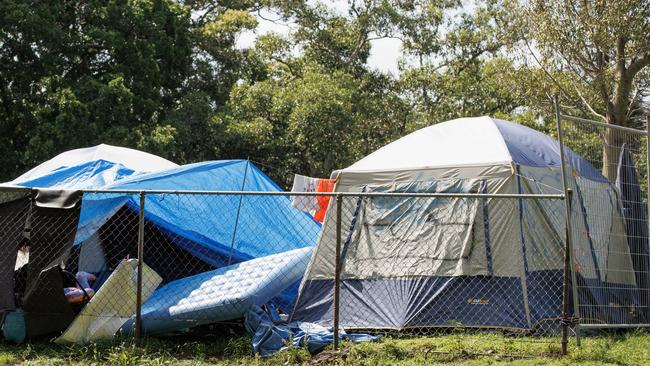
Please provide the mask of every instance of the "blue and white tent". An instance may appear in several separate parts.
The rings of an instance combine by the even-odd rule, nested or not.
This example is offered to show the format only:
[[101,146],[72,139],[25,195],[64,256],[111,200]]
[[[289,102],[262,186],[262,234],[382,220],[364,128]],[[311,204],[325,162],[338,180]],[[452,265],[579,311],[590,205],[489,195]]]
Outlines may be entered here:
[[[314,245],[321,226],[304,213],[292,207],[288,196],[196,195],[148,194],[145,203],[145,219],[167,235],[179,246],[214,267],[308,246]],[[253,164],[244,160],[211,161],[181,166],[160,157],[136,150],[103,144],[97,146],[67,151],[43,163],[5,185],[12,186],[69,190],[136,190],[247,191],[282,192],[281,188]],[[136,215],[139,211],[139,196],[135,194],[86,192],[83,197],[80,219],[75,241],[76,246],[86,243],[121,209],[131,209]]]
[[96,146],[66,151],[39,165],[10,182],[4,183],[5,186],[17,186],[33,188],[68,189],[74,190],[89,189],[98,189],[130,176],[150,172],[174,168],[178,167],[178,165],[161,157],[133,149],[101,144]]
[[[457,325],[533,329],[550,320],[557,321],[561,315],[563,253],[565,225],[564,201],[510,199],[382,197],[367,197],[360,199],[346,198],[343,203],[342,224],[340,324],[344,329],[399,329]],[[336,192],[434,192],[491,193],[562,193],[559,145],[555,140],[539,132],[521,125],[488,117],[456,119],[419,130],[383,147],[349,167],[332,174],[337,177]],[[638,292],[621,212],[621,201],[615,188],[597,169],[575,153],[566,151],[572,169],[568,174],[574,192],[572,217],[574,250],[573,259],[577,280],[578,304],[595,304],[582,311],[581,316],[592,321],[624,323],[638,311]],[[323,232],[301,285],[293,319],[329,323],[332,318],[335,244],[335,218],[329,214],[323,225]],[[606,305],[613,310],[606,312],[599,305]]]

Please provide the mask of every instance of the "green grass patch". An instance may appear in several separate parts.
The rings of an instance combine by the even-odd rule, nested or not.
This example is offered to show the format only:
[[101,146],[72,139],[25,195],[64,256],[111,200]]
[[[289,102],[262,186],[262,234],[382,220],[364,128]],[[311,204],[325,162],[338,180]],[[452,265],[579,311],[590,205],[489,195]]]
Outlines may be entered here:
[[252,354],[251,340],[248,336],[234,335],[219,337],[189,338],[148,339],[138,348],[130,338],[86,345],[60,346],[44,342],[21,345],[0,344],[0,365],[197,365],[360,365],[460,365],[473,366],[513,364],[525,365],[650,365],[650,334],[646,332],[630,332],[622,334],[584,337],[582,346],[578,349],[572,341],[568,357],[559,356],[559,338],[518,338],[496,334],[481,333],[473,334],[460,332],[445,335],[397,338],[385,337],[378,342],[355,344],[344,342],[339,352],[326,351],[312,357],[305,349],[290,348],[269,358],[261,358]]

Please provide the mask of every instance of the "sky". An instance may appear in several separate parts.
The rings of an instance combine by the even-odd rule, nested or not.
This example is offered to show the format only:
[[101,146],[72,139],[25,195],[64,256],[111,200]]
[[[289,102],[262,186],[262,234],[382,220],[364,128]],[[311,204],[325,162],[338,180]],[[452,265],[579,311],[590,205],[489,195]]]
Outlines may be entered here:
[[[396,76],[398,75],[398,63],[401,53],[401,41],[397,39],[384,38],[386,39],[371,40],[371,49],[370,56],[368,60],[368,66],[373,69]],[[262,11],[263,18],[258,17],[258,28],[254,31],[248,31],[240,34],[237,40],[237,47],[241,49],[249,48],[253,46],[255,41],[258,36],[273,32],[287,36],[292,30],[292,24],[285,24],[278,22],[271,21],[265,19],[277,19],[278,16],[267,11]],[[326,3],[342,14],[347,14],[348,5],[347,1],[335,0],[331,0]]]

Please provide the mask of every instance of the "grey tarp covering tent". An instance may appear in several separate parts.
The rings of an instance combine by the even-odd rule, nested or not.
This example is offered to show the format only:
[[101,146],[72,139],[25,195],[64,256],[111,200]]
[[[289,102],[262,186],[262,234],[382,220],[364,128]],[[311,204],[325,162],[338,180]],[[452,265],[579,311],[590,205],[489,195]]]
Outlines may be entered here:
[[[372,328],[389,329],[444,326],[461,323],[466,326],[532,329],[548,319],[556,319],[561,315],[564,217],[563,202],[514,199],[415,198],[411,197],[366,197],[345,200],[342,215],[342,232],[340,325],[346,329]],[[458,119],[419,130],[380,149],[347,168],[336,173],[336,192],[362,192],[562,193],[559,147],[556,141],[541,133],[517,124],[487,117]],[[571,166],[570,185],[575,191],[572,216],[575,263],[579,288],[579,301],[600,304],[621,303],[620,312],[604,313],[595,311],[585,315],[600,321],[621,323],[630,315],[628,309],[638,307],[637,287],[626,239],[619,196],[612,184],[585,160],[568,150],[567,159]],[[332,313],[336,223],[331,206],[309,267],[301,285],[292,319],[332,324]],[[590,228],[598,227],[599,235]]]
[[35,337],[63,330],[68,326],[74,317],[74,313],[62,290],[64,286],[62,271],[60,264],[67,260],[76,234],[81,207],[81,199],[82,195],[80,191],[67,191],[40,189],[34,191],[34,196],[30,221],[30,259],[27,270],[27,281],[22,306],[25,313],[25,320],[28,337]]
[[650,283],[650,271],[648,237],[647,205],[644,203],[642,190],[634,161],[631,153],[626,144],[624,144],[620,154],[617,172],[616,186],[621,194],[621,199],[624,212],[626,232],[632,258],[632,262],[639,290],[639,303],[642,309],[639,313],[638,323],[648,323],[650,319],[649,299]]
[[[59,264],[67,259],[75,237],[81,204],[81,193],[77,191],[64,191],[41,189],[28,190],[18,189],[3,190],[3,196],[15,198],[3,203],[0,211],[0,220],[6,228],[2,250],[8,260],[3,266],[2,289],[1,295],[5,312],[12,310],[18,305],[23,309],[27,337],[34,337],[62,330],[71,322],[74,314],[63,293],[63,276]],[[19,247],[24,244],[29,246],[30,261],[15,274],[14,268]],[[21,277],[20,283],[14,283],[14,275]],[[29,241],[23,241],[24,236]]]

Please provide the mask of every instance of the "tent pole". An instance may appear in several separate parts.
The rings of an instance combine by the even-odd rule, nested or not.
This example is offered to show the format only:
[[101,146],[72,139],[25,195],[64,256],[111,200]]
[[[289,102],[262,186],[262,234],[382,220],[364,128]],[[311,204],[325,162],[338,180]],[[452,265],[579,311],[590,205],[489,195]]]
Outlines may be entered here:
[[[527,324],[530,330],[532,329],[532,325],[530,313],[528,283],[528,262],[523,222],[523,212],[524,210],[522,197],[517,200],[518,204],[519,214],[520,240],[523,263],[523,271],[521,279],[522,293],[522,297]],[[521,176],[520,171],[519,164],[516,165],[517,193],[522,194]]]
[[[242,208],[243,195],[240,196],[238,207],[236,215],[234,228],[232,237],[231,242],[231,247],[228,259],[228,265],[232,264],[232,256],[234,251],[234,247],[238,226],[238,221],[239,221],[241,206]],[[247,159],[245,169],[241,190],[243,193],[245,186],[250,160]]]
[[138,258],[137,271],[136,298],[136,308],[135,331],[135,336],[136,344],[140,345],[142,332],[141,327],[142,290],[142,275],[143,261],[144,221],[145,191],[140,191],[140,206],[138,226],[138,233],[137,254]]
[[341,267],[340,263],[341,249],[341,228],[342,206],[342,196],[339,194],[336,195],[336,239],[335,262],[334,285],[334,306],[333,313],[333,349],[338,351],[339,343],[339,330],[340,298],[340,277]]
[[[566,163],[563,139],[562,118],[558,97],[554,96],[554,104],[556,119],[560,157],[561,161],[561,174],[563,186],[565,206],[565,229],[567,233],[566,252],[568,251],[571,270],[571,284],[573,296],[574,314],[575,317],[580,318],[579,302],[577,288],[577,278],[574,265],[572,252],[573,248],[572,237],[573,233],[571,223],[571,196],[569,191],[566,173]],[[580,326],[578,321],[575,326],[576,344],[580,347]],[[568,298],[567,302],[566,306],[568,306]]]

